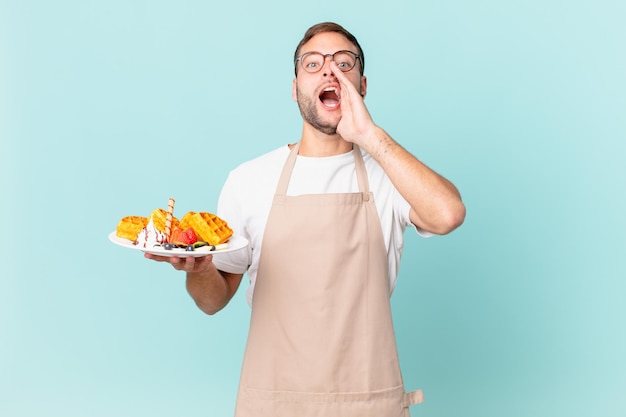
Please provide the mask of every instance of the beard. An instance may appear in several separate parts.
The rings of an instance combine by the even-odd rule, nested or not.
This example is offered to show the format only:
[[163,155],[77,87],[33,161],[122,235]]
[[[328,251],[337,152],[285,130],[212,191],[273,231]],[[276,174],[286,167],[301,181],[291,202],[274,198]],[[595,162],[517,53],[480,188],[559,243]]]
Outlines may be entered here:
[[320,116],[316,107],[316,102],[312,99],[300,93],[299,89],[296,89],[297,102],[301,114],[304,120],[317,130],[328,135],[335,135],[337,132],[337,123],[327,122],[323,121]]

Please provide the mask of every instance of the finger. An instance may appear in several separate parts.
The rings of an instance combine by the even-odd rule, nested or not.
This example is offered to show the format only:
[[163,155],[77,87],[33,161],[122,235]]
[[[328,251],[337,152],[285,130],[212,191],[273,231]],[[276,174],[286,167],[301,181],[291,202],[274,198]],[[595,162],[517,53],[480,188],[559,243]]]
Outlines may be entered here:
[[150,259],[159,262],[166,262],[171,263],[172,258],[178,258],[176,257],[161,256],[150,253],[146,252],[145,251],[144,256],[146,259]]
[[184,270],[188,272],[200,272],[206,270],[212,262],[213,255],[205,255],[207,256],[193,257],[188,257],[185,261]]
[[209,254],[198,257],[188,256],[190,257],[168,256],[161,256],[148,253],[144,253],[144,257],[159,262],[165,262],[171,264],[174,269],[189,272],[197,272],[206,269],[212,261],[213,255]]
[[180,270],[184,269],[184,263],[180,257],[176,256],[162,256],[156,255],[149,253],[144,253],[144,258],[153,260],[157,262],[163,262],[171,264],[174,269]]
[[203,256],[196,258],[194,258],[194,262],[193,271],[195,272],[202,271],[208,268],[210,263],[213,262],[213,255],[206,255],[208,256]]
[[181,262],[180,269],[185,271],[188,272],[193,272],[196,265],[196,258],[194,257],[186,257],[188,258],[184,258],[183,262]]
[[342,98],[344,95],[344,91],[346,94],[346,96],[358,93],[356,88],[344,73],[345,72],[341,71],[335,62],[331,60],[330,65],[331,70],[338,81],[340,85],[342,92]]

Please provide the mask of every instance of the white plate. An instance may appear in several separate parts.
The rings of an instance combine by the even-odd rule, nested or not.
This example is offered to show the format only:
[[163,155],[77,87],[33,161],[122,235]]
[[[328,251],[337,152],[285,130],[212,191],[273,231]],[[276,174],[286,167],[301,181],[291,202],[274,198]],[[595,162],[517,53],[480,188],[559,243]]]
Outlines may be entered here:
[[223,249],[210,250],[211,246],[200,247],[193,251],[185,251],[185,249],[175,249],[167,250],[162,247],[145,248],[141,245],[134,245],[132,241],[116,236],[116,232],[114,231],[109,234],[109,240],[115,244],[127,248],[162,256],[195,257],[199,257],[209,255],[217,255],[234,251],[245,248],[248,244],[248,240],[240,236],[234,235],[231,237],[227,243],[227,247]]

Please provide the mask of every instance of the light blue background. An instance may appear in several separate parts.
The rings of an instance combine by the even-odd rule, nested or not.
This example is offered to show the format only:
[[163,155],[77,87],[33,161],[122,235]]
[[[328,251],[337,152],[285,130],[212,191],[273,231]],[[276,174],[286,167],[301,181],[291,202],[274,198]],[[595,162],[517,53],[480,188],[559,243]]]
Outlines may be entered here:
[[231,304],[216,317],[203,316],[185,292],[183,275],[110,243],[106,238],[124,214],[146,215],[175,196],[177,212],[214,209],[221,184],[230,168],[249,158],[299,138],[301,120],[290,94],[293,50],[307,27],[324,19],[338,21],[356,34],[365,50],[369,88],[366,102],[375,120],[408,149],[459,187],[469,210],[465,224],[451,235],[424,240],[409,233],[397,291],[392,298],[406,388],[424,388],[426,403],[412,409],[413,416],[515,417],[522,416],[625,416],[626,360],[626,238],[625,204],[626,106],[626,4],[617,0],[556,1],[526,0],[337,2],[77,1],[0,0],[0,163],[2,236],[0,245],[0,416],[38,416],[229,416],[234,404],[249,312],[241,290]]

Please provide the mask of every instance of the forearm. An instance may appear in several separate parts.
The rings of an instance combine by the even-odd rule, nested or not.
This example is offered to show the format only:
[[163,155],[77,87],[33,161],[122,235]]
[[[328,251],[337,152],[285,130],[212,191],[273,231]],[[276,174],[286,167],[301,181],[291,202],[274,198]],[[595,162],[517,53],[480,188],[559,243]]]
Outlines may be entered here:
[[188,272],[186,280],[187,291],[201,310],[207,314],[212,315],[216,313],[226,306],[235,293],[241,279],[241,275],[229,274],[218,271],[212,261],[206,270],[199,272]]
[[385,171],[394,185],[411,206],[411,219],[413,223],[425,230],[438,234],[446,234],[458,227],[463,222],[465,215],[465,208],[457,188],[449,181],[429,168],[389,136],[383,129],[376,127],[363,143],[364,149],[373,156]]

